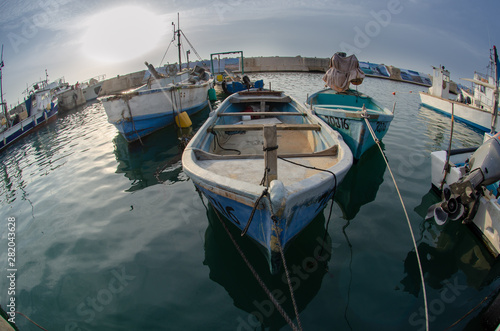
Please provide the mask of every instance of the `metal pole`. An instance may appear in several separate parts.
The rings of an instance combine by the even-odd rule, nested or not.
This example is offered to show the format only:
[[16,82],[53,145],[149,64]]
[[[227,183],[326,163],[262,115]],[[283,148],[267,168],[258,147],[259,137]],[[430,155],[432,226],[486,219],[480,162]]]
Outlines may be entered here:
[[3,109],[6,121],[7,127],[10,128],[11,126],[10,120],[8,116],[7,108],[3,98],[3,79],[2,68],[4,67],[3,56],[3,44],[2,47],[0,64],[0,87],[1,105]]
[[242,76],[244,75],[244,62],[243,51],[241,51],[241,62]]
[[494,106],[492,118],[491,134],[497,133],[496,132],[496,128],[498,113],[499,90],[498,73],[499,75],[498,68],[498,56],[496,46],[493,46],[494,57],[493,62],[494,62],[495,74],[495,81],[494,102]]
[[178,48],[179,64],[179,71],[182,71],[182,67],[181,50],[181,43],[179,19],[179,12],[178,14],[178,23],[177,28],[178,46],[177,44]]

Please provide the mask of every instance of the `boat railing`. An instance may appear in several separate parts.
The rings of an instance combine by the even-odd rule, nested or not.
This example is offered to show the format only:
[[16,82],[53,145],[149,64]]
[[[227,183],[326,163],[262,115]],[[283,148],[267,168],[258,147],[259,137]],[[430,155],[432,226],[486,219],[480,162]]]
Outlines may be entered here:
[[277,116],[301,116],[306,117],[308,113],[288,112],[238,112],[230,112],[226,113],[220,113],[216,115],[220,117],[223,116],[243,116],[247,115],[258,116],[272,117]]
[[317,108],[337,109],[351,109],[359,111],[362,107],[363,106],[352,106],[334,105],[316,105]]

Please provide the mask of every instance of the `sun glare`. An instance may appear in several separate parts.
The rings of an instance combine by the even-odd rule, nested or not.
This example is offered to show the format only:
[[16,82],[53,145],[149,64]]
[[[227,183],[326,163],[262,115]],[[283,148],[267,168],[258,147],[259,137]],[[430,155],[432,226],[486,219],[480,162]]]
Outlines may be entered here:
[[166,32],[166,26],[159,16],[139,7],[127,6],[104,11],[90,17],[85,24],[86,31],[82,39],[83,47],[83,52],[88,56],[94,59],[105,62],[122,62],[136,58],[150,51],[156,47],[162,37]]

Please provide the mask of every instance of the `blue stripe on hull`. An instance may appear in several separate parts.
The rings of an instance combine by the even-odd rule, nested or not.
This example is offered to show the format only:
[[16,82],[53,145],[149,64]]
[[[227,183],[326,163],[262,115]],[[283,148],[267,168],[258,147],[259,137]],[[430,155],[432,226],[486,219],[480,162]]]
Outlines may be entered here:
[[[132,142],[174,123],[174,118],[172,110],[165,112],[151,115],[139,116],[134,116],[133,121],[128,121],[122,120],[113,124],[128,142]],[[208,105],[208,101],[206,101],[197,106],[182,110],[191,115],[201,110]]]
[[[475,128],[480,130],[484,132],[490,132],[491,128],[487,128],[483,126],[465,119],[456,115],[453,116],[459,121]],[[421,104],[427,108],[428,108],[437,112],[445,115],[451,118],[451,113],[446,112],[438,108],[429,105],[424,103]]]
[[4,149],[17,140],[27,135],[32,132],[32,130],[36,128],[49,121],[53,116],[57,114],[58,110],[58,105],[55,105],[49,112],[45,112],[47,115],[47,120],[45,120],[45,116],[42,115],[37,121],[35,117],[35,119],[31,121],[26,125],[11,134],[5,139],[5,144],[3,138],[0,142],[0,150]]

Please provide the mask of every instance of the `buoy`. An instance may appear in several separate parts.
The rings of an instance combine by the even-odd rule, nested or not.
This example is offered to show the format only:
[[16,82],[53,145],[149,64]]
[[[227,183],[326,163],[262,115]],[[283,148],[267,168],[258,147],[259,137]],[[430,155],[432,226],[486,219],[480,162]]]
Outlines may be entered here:
[[191,127],[192,123],[187,112],[184,111],[175,117],[175,120],[178,127],[183,128]]
[[217,97],[216,92],[214,88],[210,88],[208,91],[208,96],[210,101],[217,101]]

